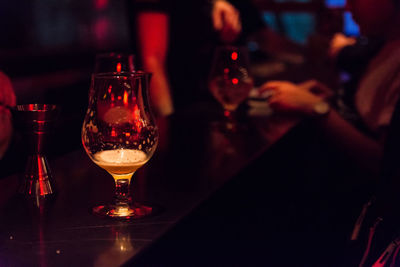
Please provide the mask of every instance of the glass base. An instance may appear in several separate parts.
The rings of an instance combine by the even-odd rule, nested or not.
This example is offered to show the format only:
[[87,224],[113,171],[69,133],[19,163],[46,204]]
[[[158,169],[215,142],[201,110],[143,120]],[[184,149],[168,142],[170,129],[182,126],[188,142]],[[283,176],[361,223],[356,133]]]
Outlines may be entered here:
[[107,217],[111,218],[127,220],[141,218],[148,216],[153,213],[153,209],[152,207],[137,203],[134,203],[133,205],[125,207],[119,207],[115,205],[112,204],[108,205],[103,205],[97,206],[92,209],[92,212],[96,215],[103,217]]

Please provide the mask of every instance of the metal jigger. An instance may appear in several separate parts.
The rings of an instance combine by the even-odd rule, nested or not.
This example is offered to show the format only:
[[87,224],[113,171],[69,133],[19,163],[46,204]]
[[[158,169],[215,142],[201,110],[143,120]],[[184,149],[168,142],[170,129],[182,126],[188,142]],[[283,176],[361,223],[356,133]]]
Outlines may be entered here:
[[41,104],[28,104],[26,105],[17,105],[13,112],[14,121],[16,128],[22,132],[24,139],[27,143],[28,158],[23,180],[19,189],[19,192],[34,199],[39,207],[40,200],[48,197],[54,193],[54,189],[52,181],[52,177],[48,163],[45,154],[48,143],[50,139],[50,135],[53,129],[58,113],[57,105]]

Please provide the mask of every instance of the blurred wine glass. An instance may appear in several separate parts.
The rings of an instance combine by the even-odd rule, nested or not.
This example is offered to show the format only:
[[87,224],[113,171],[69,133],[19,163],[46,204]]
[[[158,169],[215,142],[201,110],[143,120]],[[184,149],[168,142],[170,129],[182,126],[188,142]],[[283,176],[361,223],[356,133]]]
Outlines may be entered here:
[[133,54],[128,54],[109,52],[111,53],[105,53],[96,55],[94,73],[118,72],[132,72],[136,70],[135,62],[135,58]]
[[94,213],[102,216],[125,219],[136,218],[146,216],[152,212],[152,208],[135,202],[131,203],[130,190],[130,183],[132,175],[151,158],[158,144],[158,130],[149,106],[148,95],[148,82],[151,74],[142,72],[136,73],[102,73],[92,75],[89,104],[82,128],[82,142],[85,150],[93,162],[110,173],[114,179],[116,185],[115,194],[115,203],[106,205],[100,205],[93,208]]
[[226,120],[224,125],[228,130],[232,130],[236,128],[237,124],[234,113],[240,104],[248,97],[249,93],[253,86],[253,80],[249,74],[249,62],[247,49],[243,47],[227,46],[220,46],[215,51],[209,79],[209,88],[214,97],[222,106],[224,110],[224,116]]

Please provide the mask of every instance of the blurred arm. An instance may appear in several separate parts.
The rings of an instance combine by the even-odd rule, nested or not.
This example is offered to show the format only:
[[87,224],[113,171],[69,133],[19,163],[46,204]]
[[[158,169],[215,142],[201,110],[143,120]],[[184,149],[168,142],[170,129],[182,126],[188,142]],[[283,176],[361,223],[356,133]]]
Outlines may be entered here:
[[300,86],[289,82],[281,81],[270,81],[261,86],[261,91],[272,90],[273,92],[269,102],[275,111],[296,114],[312,118],[320,130],[333,146],[340,150],[343,154],[348,156],[361,167],[366,169],[376,174],[378,174],[383,153],[383,147],[381,143],[365,135],[344,119],[334,110],[322,116],[315,115],[314,108],[317,103],[324,100],[325,95],[320,95],[313,93],[311,89],[319,84],[314,82],[303,83]]
[[165,116],[172,114],[174,110],[170,88],[166,70],[166,58],[168,47],[169,23],[169,19],[167,14],[159,12],[150,12],[145,11],[138,14],[137,19],[137,25],[138,39],[144,70],[153,73],[150,89],[150,95],[152,103],[158,115]]

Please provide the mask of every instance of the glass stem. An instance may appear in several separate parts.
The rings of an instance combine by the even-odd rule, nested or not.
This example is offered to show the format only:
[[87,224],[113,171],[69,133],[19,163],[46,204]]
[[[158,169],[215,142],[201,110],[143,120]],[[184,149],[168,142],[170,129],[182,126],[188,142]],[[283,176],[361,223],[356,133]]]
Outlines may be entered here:
[[133,174],[128,174],[130,175],[113,175],[115,182],[116,187],[115,190],[115,203],[116,207],[118,210],[123,209],[128,209],[130,205],[131,200],[130,193],[130,182],[132,175]]
[[228,130],[232,130],[233,129],[235,124],[235,120],[234,111],[224,110],[224,115],[226,122],[226,127]]

